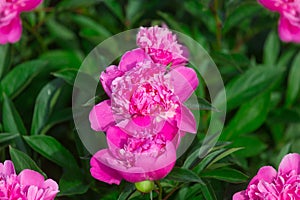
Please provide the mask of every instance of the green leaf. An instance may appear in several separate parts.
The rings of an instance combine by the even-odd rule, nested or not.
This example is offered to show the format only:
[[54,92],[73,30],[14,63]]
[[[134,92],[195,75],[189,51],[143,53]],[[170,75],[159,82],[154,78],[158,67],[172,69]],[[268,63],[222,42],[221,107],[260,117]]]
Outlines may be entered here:
[[6,144],[11,144],[9,143],[20,136],[18,133],[0,133],[0,142],[1,146],[4,146]]
[[217,150],[216,150],[212,152],[211,152],[202,159],[199,163],[194,169],[193,171],[194,171],[198,174],[208,166],[211,161],[219,155],[226,151],[226,149],[219,149]]
[[73,85],[77,74],[78,72],[78,70],[76,69],[70,68],[67,68],[63,69],[59,71],[52,73],[55,77],[63,79],[64,81],[71,85]]
[[220,160],[228,156],[233,153],[242,149],[244,148],[242,147],[238,148],[232,148],[227,150],[223,152],[217,156],[208,164],[206,168],[209,168],[214,164]]
[[171,180],[182,182],[195,182],[199,183],[204,184],[202,180],[201,180],[197,174],[190,170],[182,168],[177,168],[175,167],[168,175],[166,178],[166,179]]
[[33,61],[28,61],[21,64],[12,69],[3,79],[1,82],[3,92],[9,97],[12,98],[16,97],[31,81],[42,69],[46,66],[47,62],[39,60],[35,60]]
[[19,134],[24,135],[28,132],[27,131],[20,116],[13,103],[4,93],[3,112],[3,116],[2,114],[3,120],[3,122],[4,130],[8,132],[15,133],[21,133]]
[[223,33],[225,34],[231,30],[232,28],[233,27],[238,25],[243,21],[249,19],[251,19],[253,15],[257,13],[262,8],[259,4],[255,3],[245,3],[241,5],[231,13],[229,15],[225,21],[223,28]]
[[57,100],[63,81],[59,79],[55,79],[42,88],[36,100],[33,117],[31,129],[31,135],[36,135],[40,133],[42,129],[46,124]]
[[46,125],[42,128],[41,134],[45,134],[50,128],[59,123],[60,123],[73,119],[72,110],[71,108],[65,108],[67,109],[60,110],[53,113],[52,114],[48,120]]
[[289,143],[285,145],[281,148],[281,149],[279,153],[276,157],[276,161],[275,159],[276,163],[275,162],[276,166],[280,166],[279,165],[283,157],[289,153],[292,145],[293,144]]
[[225,140],[230,140],[228,139],[234,138],[241,134],[244,134],[249,133],[255,130],[261,126],[265,121],[267,117],[269,109],[270,99],[270,93],[267,93],[257,97],[246,103],[241,106],[236,114],[223,132],[221,136],[221,138],[225,138]]
[[133,184],[128,184],[120,194],[118,198],[118,200],[125,200],[129,199],[129,198],[131,195],[135,190],[135,188]]
[[[240,105],[245,103],[253,98],[270,89],[279,77],[283,74],[283,70],[281,69],[270,67],[259,66],[251,68],[243,74],[236,79],[233,80],[226,85],[227,100],[227,111],[228,111]],[[216,105],[221,105],[226,103],[221,101],[222,94],[219,94],[216,99]]]
[[184,32],[183,27],[181,24],[170,15],[166,13],[159,11],[158,10],[158,15],[162,17],[168,24],[169,26],[170,24],[171,28],[177,31]]
[[40,58],[42,60],[47,61],[49,66],[54,70],[63,69],[64,67],[75,68],[79,68],[81,65],[82,61],[80,56],[79,56],[75,53],[71,51],[60,50],[57,50],[53,51],[49,51],[46,53],[41,55]]
[[143,7],[144,3],[143,1],[135,0],[129,0],[127,5],[126,8],[126,18],[130,24],[132,24],[136,22],[136,20],[137,20],[141,17],[144,12],[144,11]]
[[36,171],[40,173],[46,178],[47,178],[47,176],[29,156],[23,152],[18,150],[11,147],[9,149],[10,156],[14,164],[15,168],[17,172],[21,172],[24,169],[30,169]]
[[248,176],[237,170],[229,168],[224,168],[222,169],[217,169],[210,171],[204,172],[206,173],[201,173],[200,176],[204,178],[211,178],[220,180],[232,183],[240,183],[244,182],[248,180]]
[[65,172],[59,182],[59,186],[60,192],[58,196],[64,196],[77,195],[86,193],[89,188],[89,185],[84,183],[83,178],[81,174],[76,174],[69,172]]
[[0,81],[3,75],[8,69],[9,65],[8,64],[8,59],[10,58],[9,53],[9,45],[0,45]]
[[263,53],[264,64],[267,66],[272,66],[274,67],[279,56],[280,50],[280,43],[277,34],[273,31],[271,31],[266,40],[264,47],[264,55]]
[[288,83],[286,97],[286,103],[285,101],[286,106],[291,106],[296,100],[300,90],[300,66],[300,53],[298,53],[292,64],[289,74],[288,79]]
[[24,136],[25,140],[32,149],[40,154],[49,160],[64,168],[73,172],[75,172],[74,171],[78,173],[79,169],[75,159],[68,149],[67,149],[54,138],[50,136],[38,135],[34,135],[36,136]]
[[107,28],[92,19],[82,15],[72,15],[72,20],[76,23],[82,27],[93,31],[95,34],[96,35],[102,36],[103,38],[107,38],[111,36],[112,34]]
[[121,22],[123,22],[125,18],[124,16],[120,2],[115,0],[104,0],[105,5],[109,8],[111,12],[115,14]]
[[259,154],[265,150],[267,146],[257,137],[255,136],[243,136],[235,138],[231,146],[232,147],[242,147],[244,148],[237,152],[234,154],[240,157],[248,157],[255,156]]
[[217,200],[216,196],[214,192],[214,190],[210,190],[208,186],[206,185],[200,185],[200,188],[205,199],[206,200]]
[[53,18],[49,18],[46,22],[46,24],[48,28],[49,31],[55,39],[68,40],[74,42],[76,38],[76,36],[73,31],[68,28],[64,25],[60,23]]
[[85,1],[79,0],[63,0],[65,1],[60,1],[57,6],[57,8],[62,9],[71,9],[81,7],[86,7],[90,6],[94,4],[96,4],[103,1],[104,0],[83,0]]

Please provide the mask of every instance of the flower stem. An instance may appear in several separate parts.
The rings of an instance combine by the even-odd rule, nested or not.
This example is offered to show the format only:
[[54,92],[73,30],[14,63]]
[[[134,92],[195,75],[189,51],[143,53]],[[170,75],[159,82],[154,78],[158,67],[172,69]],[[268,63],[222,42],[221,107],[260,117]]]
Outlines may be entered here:
[[162,200],[162,187],[159,181],[155,181],[155,182],[159,189],[158,200]]

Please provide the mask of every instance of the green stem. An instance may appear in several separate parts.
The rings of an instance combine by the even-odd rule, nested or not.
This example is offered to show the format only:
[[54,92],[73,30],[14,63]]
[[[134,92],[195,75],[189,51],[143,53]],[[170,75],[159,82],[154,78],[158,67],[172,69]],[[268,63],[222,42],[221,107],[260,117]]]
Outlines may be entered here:
[[222,32],[222,25],[220,20],[218,14],[219,3],[218,0],[214,0],[214,5],[213,12],[215,17],[216,27],[216,32],[217,46],[217,50],[221,49]]
[[158,200],[162,200],[162,187],[159,181],[155,181],[155,182],[159,189]]

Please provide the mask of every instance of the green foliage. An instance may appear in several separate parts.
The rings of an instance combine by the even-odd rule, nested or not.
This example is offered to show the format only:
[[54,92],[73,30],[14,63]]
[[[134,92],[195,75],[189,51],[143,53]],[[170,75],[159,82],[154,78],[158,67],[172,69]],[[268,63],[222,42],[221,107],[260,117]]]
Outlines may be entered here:
[[[38,171],[46,177],[54,179],[59,183],[60,191],[58,199],[151,199],[196,199],[218,200],[231,199],[233,194],[245,186],[262,165],[278,166],[283,156],[291,152],[300,153],[300,56],[299,45],[283,43],[278,39],[277,26],[278,15],[267,11],[254,0],[241,1],[203,0],[172,1],[108,0],[65,0],[61,1],[45,0],[42,7],[34,11],[22,14],[23,28],[22,38],[18,43],[9,45],[0,45],[0,150],[1,162],[9,158],[13,161],[18,172],[26,168]],[[178,159],[172,171],[164,179],[156,181],[152,193],[143,194],[136,190],[133,184],[124,181],[118,186],[113,186],[97,181],[91,177],[89,160],[91,156],[80,141],[74,125],[72,113],[72,93],[75,80],[81,65],[84,59],[92,49],[109,37],[128,29],[161,24],[165,24],[170,28],[188,35],[203,46],[217,65],[225,84],[227,101],[223,101],[221,93],[216,96],[214,104],[204,82],[196,93],[199,106],[187,105],[194,112],[200,109],[198,133],[189,149]],[[219,113],[218,107],[227,105],[225,125],[216,145],[204,154],[199,153],[213,112]],[[82,107],[87,108],[106,97],[101,87],[95,98],[91,98]]]

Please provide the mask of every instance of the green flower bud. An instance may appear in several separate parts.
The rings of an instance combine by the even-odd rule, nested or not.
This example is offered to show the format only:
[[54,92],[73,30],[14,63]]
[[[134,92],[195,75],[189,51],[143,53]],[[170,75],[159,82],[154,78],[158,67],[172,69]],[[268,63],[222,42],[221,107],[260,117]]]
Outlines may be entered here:
[[151,192],[154,188],[154,182],[152,181],[146,180],[144,181],[143,181],[135,183],[135,185],[136,189],[143,193],[147,193]]

